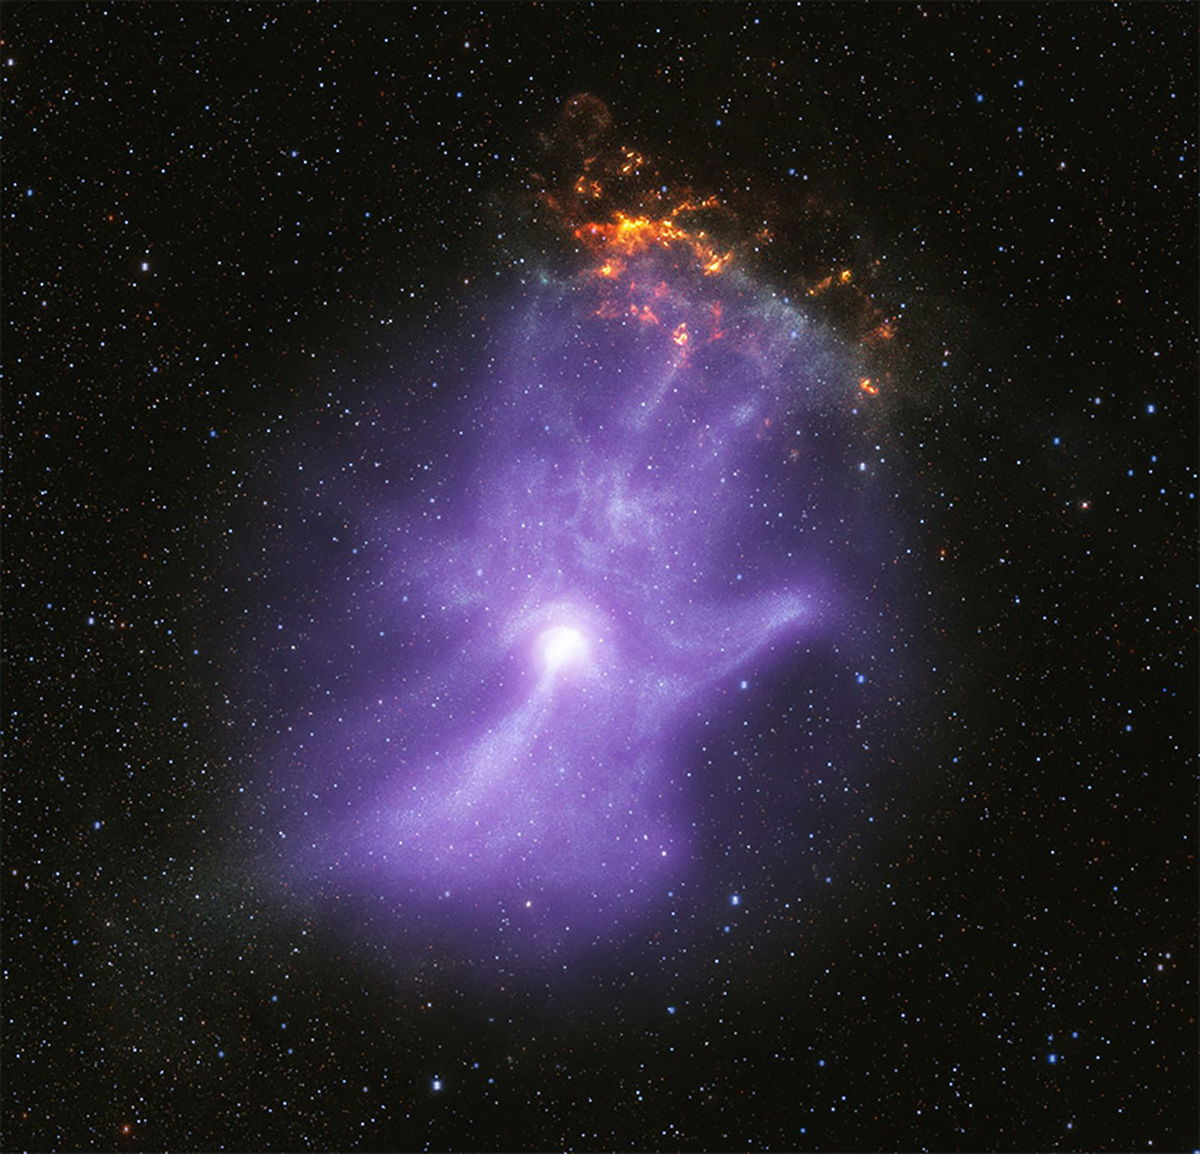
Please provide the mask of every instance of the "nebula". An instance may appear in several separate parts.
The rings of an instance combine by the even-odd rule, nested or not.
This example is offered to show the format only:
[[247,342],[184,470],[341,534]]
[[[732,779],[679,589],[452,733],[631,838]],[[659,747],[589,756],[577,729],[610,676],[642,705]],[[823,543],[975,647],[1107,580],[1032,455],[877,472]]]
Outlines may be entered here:
[[[691,781],[698,741],[712,718],[729,716],[749,680],[791,667],[813,638],[835,636],[852,609],[837,551],[872,523],[850,509],[848,481],[828,482],[829,461],[796,439],[807,418],[876,390],[835,328],[756,281],[709,233],[702,215],[714,202],[683,198],[653,215],[616,211],[602,221],[566,220],[590,263],[570,274],[531,276],[494,323],[495,355],[468,392],[459,436],[432,494],[423,489],[402,502],[359,494],[354,517],[376,560],[348,571],[317,573],[311,599],[336,598],[343,609],[309,628],[342,665],[272,744],[255,800],[277,873],[289,889],[351,922],[382,909],[391,933],[440,927],[485,954],[502,940],[507,951],[556,955],[610,941],[703,867]],[[577,180],[573,205],[608,194],[590,178]],[[627,149],[617,157],[636,169],[642,159]]]

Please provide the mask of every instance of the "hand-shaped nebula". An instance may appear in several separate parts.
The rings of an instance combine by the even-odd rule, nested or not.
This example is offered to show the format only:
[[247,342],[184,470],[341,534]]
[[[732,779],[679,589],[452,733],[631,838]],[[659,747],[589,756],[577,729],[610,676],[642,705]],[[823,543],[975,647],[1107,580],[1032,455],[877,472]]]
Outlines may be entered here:
[[[320,604],[323,583],[343,608],[305,623],[311,656],[297,656],[295,678],[310,670],[311,696],[275,744],[256,804],[285,885],[361,930],[453,936],[481,957],[493,949],[551,955],[615,939],[693,876],[709,848],[699,843],[694,772],[707,727],[727,721],[749,676],[796,667],[798,653],[842,620],[849,587],[837,556],[854,553],[872,521],[852,513],[848,467],[835,448],[845,421],[826,440],[796,440],[810,417],[821,417],[878,387],[858,374],[834,327],[755,281],[712,234],[716,198],[670,197],[639,153],[601,141],[608,129],[595,101],[582,98],[584,140],[569,115],[553,149],[561,175],[542,199],[591,262],[571,276],[531,276],[493,316],[486,367],[454,420],[461,437],[442,461],[435,495],[415,494],[400,506],[368,488],[341,504],[371,547],[373,561],[333,577],[317,575],[306,601]],[[844,269],[799,294],[806,303],[852,280]],[[877,314],[859,308],[861,340],[883,340]],[[328,509],[331,492],[318,486],[311,495]]]
[[452,508],[434,519],[416,502],[389,524],[394,557],[371,612],[388,617],[388,588],[416,590],[393,606],[399,621],[418,602],[438,634],[412,663],[333,711],[278,753],[281,776],[316,786],[304,808],[291,804],[282,818],[292,882],[333,895],[384,893],[408,910],[451,906],[479,927],[496,926],[513,911],[539,924],[538,940],[617,926],[691,871],[692,850],[680,789],[698,722],[752,661],[785,660],[798,640],[818,627],[828,601],[780,523],[805,497],[799,472],[777,489],[782,448],[771,428],[781,415],[799,410],[838,373],[829,346],[795,310],[757,294],[742,280],[691,280],[669,262],[650,252],[631,259],[621,309],[587,280],[534,289],[495,377],[480,384],[480,441],[463,452]]

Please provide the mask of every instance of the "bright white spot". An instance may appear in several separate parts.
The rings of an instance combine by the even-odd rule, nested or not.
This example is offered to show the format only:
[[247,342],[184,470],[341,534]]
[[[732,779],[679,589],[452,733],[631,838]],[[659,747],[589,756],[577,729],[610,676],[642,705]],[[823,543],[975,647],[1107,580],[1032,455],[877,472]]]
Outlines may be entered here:
[[577,629],[567,626],[556,626],[543,633],[540,642],[542,656],[547,672],[554,673],[564,668],[579,663],[587,654],[587,644],[584,635]]
[[432,1089],[434,1092],[438,1092],[442,1090],[443,1086],[441,1079],[435,1077],[432,1081]]

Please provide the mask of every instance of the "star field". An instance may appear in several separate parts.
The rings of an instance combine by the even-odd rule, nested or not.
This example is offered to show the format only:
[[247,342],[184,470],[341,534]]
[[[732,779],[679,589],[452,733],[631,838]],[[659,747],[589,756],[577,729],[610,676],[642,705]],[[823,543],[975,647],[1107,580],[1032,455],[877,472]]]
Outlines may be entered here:
[[1196,9],[1189,5],[40,5],[16,2],[3,21],[5,417],[2,1145],[23,1150],[1190,1149],[1196,1145]]

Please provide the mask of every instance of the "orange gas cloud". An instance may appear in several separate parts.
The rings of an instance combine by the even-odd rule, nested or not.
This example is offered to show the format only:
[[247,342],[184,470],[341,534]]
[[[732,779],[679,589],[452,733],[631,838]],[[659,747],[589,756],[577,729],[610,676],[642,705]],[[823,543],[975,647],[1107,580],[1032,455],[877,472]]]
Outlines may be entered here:
[[[666,324],[681,357],[687,357],[689,341],[706,344],[724,337],[720,302],[713,300],[711,331],[690,333],[673,313],[672,290],[659,278],[654,286],[638,278],[648,267],[637,259],[646,254],[661,253],[675,267],[701,277],[719,279],[776,238],[760,212],[753,231],[741,226],[729,205],[717,197],[666,183],[645,154],[618,141],[608,106],[590,94],[578,94],[567,101],[552,132],[542,138],[548,170],[533,174],[539,200],[555,221],[583,250],[589,260],[584,275],[594,279],[602,295],[594,314],[601,317],[632,319],[647,325]],[[885,315],[859,281],[859,270],[839,264],[799,288],[824,318],[862,346],[876,360],[896,337],[895,320]],[[877,397],[890,374],[879,366],[873,376],[858,379],[859,392],[866,397]]]

